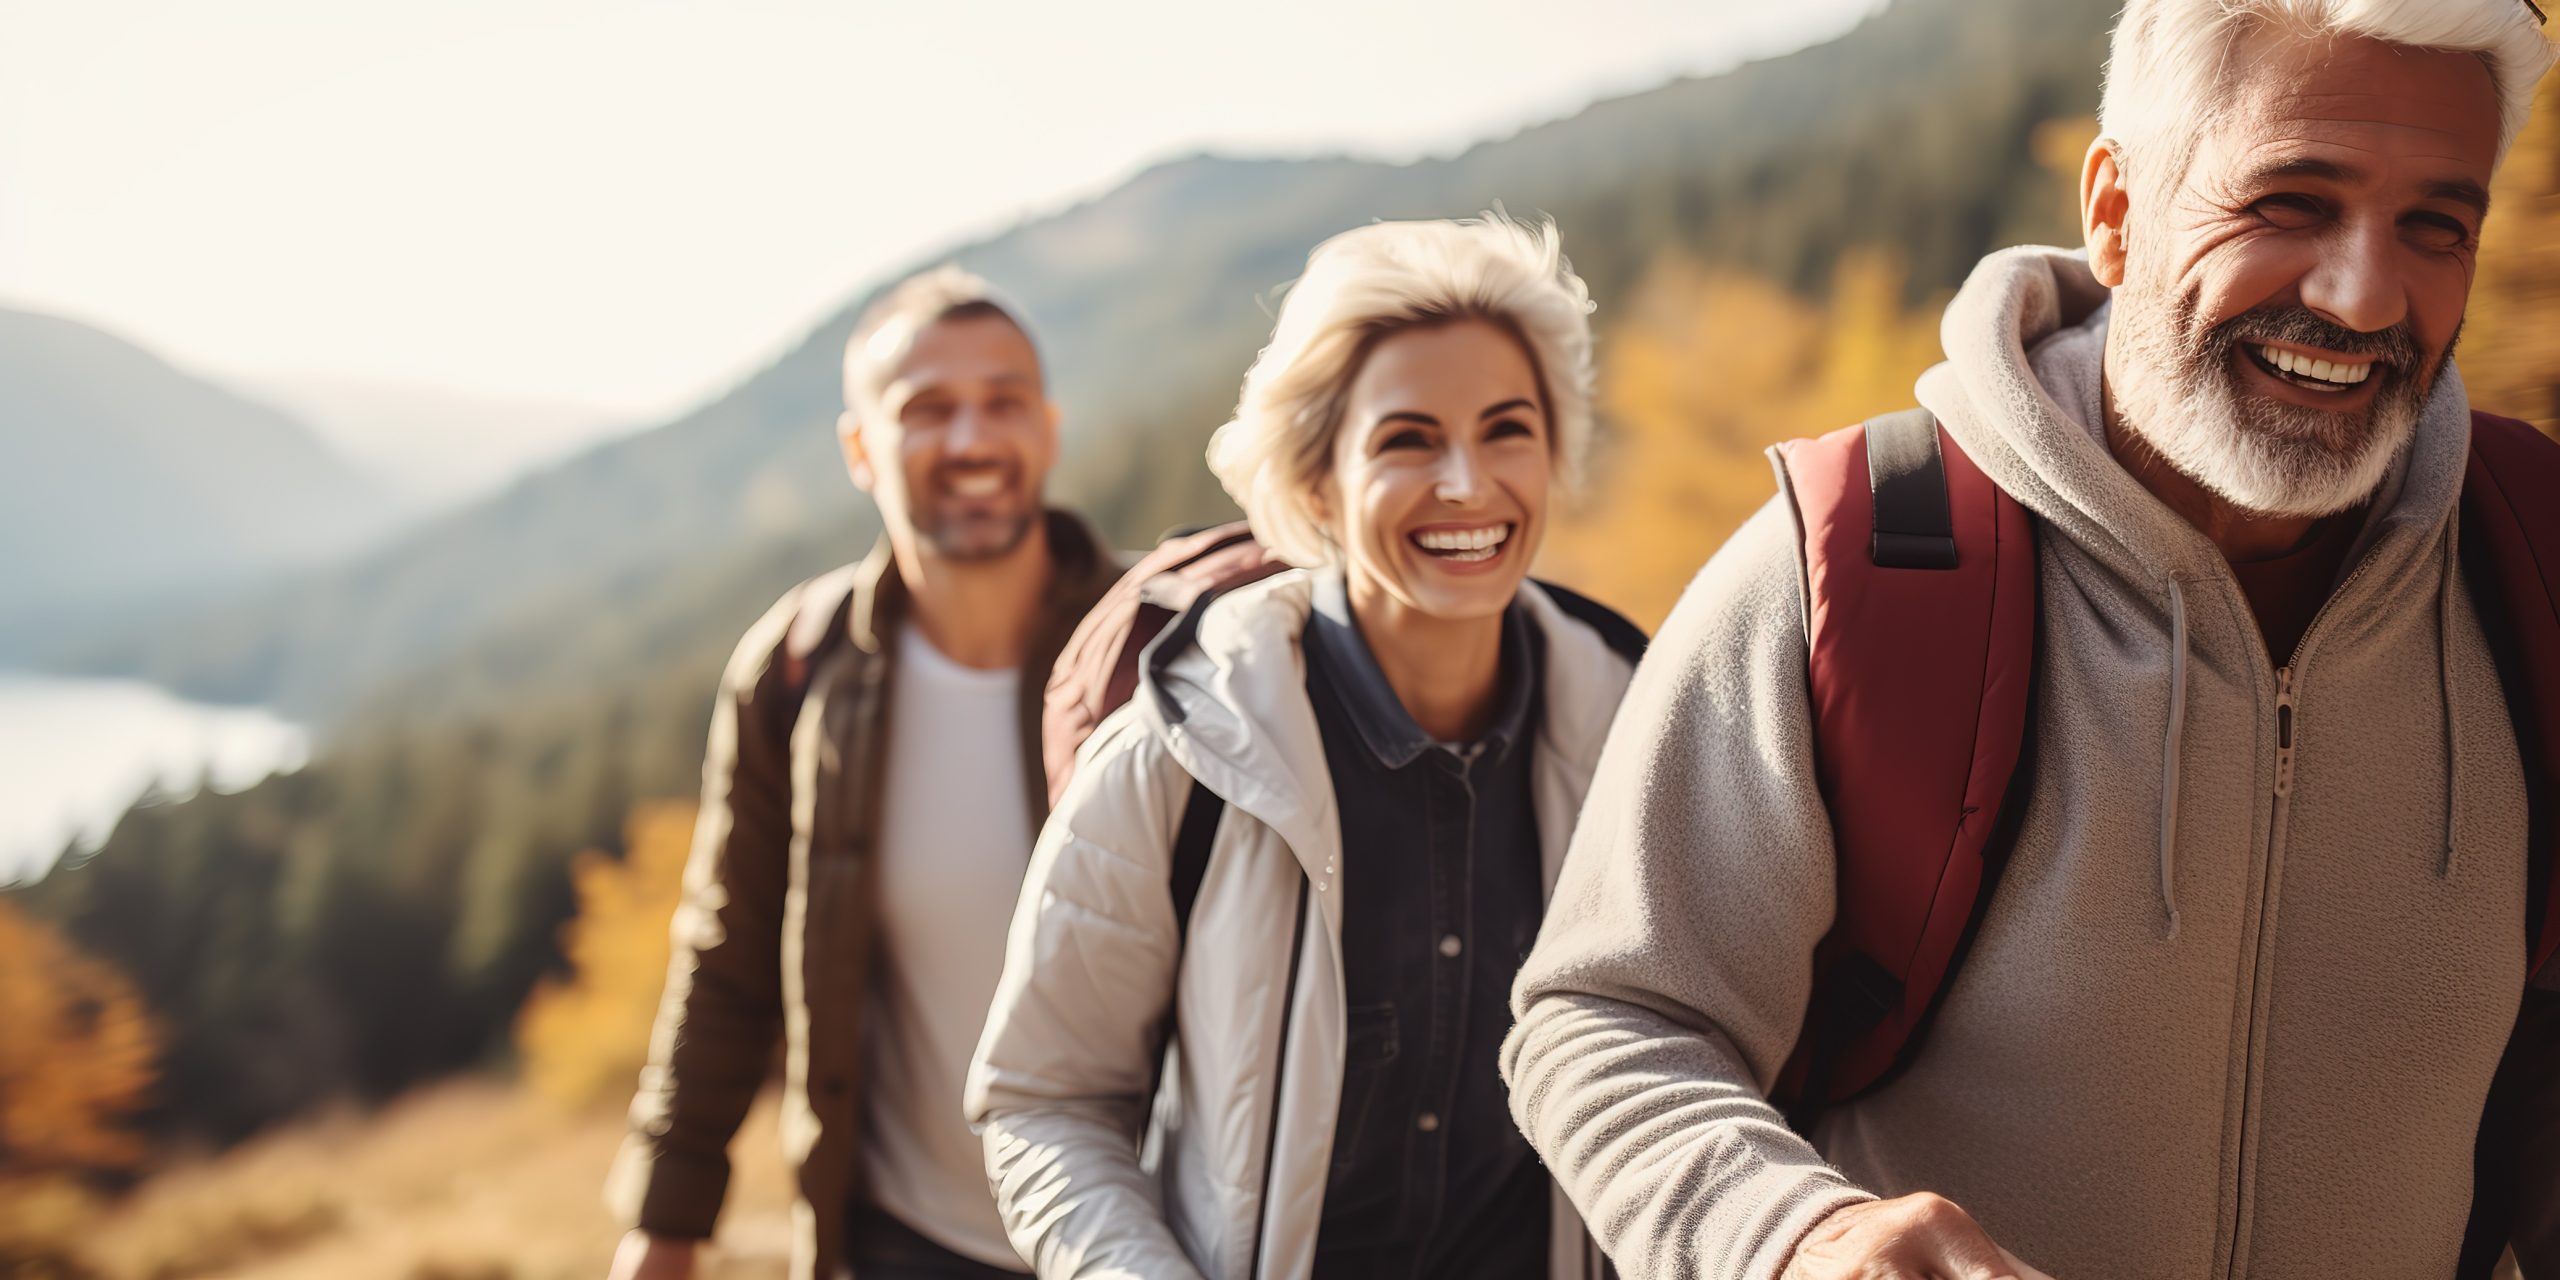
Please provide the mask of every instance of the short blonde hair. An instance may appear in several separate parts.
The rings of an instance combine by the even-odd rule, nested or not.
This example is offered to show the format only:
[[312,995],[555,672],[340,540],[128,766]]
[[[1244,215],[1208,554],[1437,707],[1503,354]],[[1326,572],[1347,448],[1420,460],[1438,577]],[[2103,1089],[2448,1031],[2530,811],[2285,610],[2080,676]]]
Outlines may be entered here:
[[872,406],[914,346],[918,334],[945,319],[1001,318],[1017,329],[1038,353],[1038,344],[1021,310],[983,278],[955,265],[945,264],[918,273],[895,284],[862,314],[849,338],[842,363],[847,408],[859,413]]
[[1308,567],[1332,562],[1339,552],[1313,500],[1344,417],[1349,386],[1377,340],[1401,330],[1473,318],[1500,325],[1521,340],[1537,373],[1559,478],[1568,488],[1577,478],[1591,431],[1591,302],[1585,283],[1571,271],[1553,223],[1526,224],[1492,213],[1480,219],[1380,223],[1337,235],[1318,246],[1285,297],[1271,338],[1247,373],[1233,419],[1216,431],[1207,449],[1209,466],[1267,546],[1292,563]]
[[2113,32],[2100,113],[2101,132],[2116,145],[2121,165],[2152,161],[2153,180],[2172,180],[2181,175],[2199,140],[2213,127],[2243,66],[2235,54],[2248,36],[2271,29],[2314,41],[2359,36],[2403,47],[2470,53],[2480,59],[2494,80],[2500,111],[2498,157],[2502,158],[2528,118],[2538,83],[2554,63],[2554,48],[2524,0],[2128,0]]

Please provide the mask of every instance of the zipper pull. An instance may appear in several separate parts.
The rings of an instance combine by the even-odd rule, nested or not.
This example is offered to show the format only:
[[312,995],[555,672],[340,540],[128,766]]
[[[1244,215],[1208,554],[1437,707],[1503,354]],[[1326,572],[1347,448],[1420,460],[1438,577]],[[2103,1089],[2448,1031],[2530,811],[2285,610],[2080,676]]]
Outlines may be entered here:
[[2285,797],[2289,792],[2293,756],[2294,710],[2291,668],[2287,666],[2278,670],[2278,692],[2276,709],[2278,750],[2276,759],[2274,792],[2277,797]]

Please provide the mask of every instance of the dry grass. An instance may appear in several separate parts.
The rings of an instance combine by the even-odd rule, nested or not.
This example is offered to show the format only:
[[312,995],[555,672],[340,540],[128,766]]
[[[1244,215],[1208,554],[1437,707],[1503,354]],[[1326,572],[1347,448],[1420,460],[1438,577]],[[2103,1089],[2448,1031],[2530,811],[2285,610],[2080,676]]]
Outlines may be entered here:
[[[602,1276],[619,1232],[601,1205],[598,1188],[623,1130],[617,1107],[567,1113],[508,1084],[475,1080],[435,1087],[370,1117],[339,1116],[281,1132],[209,1161],[165,1171],[93,1222],[80,1251],[106,1280],[344,1280],[591,1280]],[[750,1116],[737,1141],[738,1161],[715,1264],[705,1268],[706,1280],[768,1280],[782,1276],[787,1248],[788,1178],[778,1153],[773,1099],[768,1095]]]
[[[482,1081],[449,1084],[422,1092],[372,1117],[339,1116],[273,1135],[216,1159],[167,1170],[120,1204],[102,1209],[65,1184],[0,1184],[0,1237],[70,1243],[85,1268],[60,1269],[0,1246],[0,1280],[599,1280],[619,1234],[598,1199],[603,1173],[621,1137],[621,1114],[609,1106],[570,1114],[511,1085]],[[769,1093],[751,1113],[735,1144],[736,1169],[716,1251],[706,1256],[701,1280],[782,1280],[787,1252],[788,1178],[778,1155],[774,1099]],[[2516,1278],[2512,1259],[2498,1272],[2502,1280]]]

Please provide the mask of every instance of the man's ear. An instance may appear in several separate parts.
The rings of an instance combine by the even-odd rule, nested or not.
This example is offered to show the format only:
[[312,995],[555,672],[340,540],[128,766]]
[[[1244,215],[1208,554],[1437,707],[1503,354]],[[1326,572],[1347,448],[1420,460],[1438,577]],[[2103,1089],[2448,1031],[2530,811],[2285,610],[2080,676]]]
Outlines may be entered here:
[[866,492],[872,491],[876,477],[865,447],[859,421],[850,409],[840,415],[838,423],[839,442],[851,480],[860,489]]
[[2131,198],[2120,160],[2118,144],[2103,135],[2092,143],[2085,156],[2081,184],[2081,207],[2084,237],[2092,272],[2100,283],[2113,289],[2124,282],[2127,266],[2127,222]]

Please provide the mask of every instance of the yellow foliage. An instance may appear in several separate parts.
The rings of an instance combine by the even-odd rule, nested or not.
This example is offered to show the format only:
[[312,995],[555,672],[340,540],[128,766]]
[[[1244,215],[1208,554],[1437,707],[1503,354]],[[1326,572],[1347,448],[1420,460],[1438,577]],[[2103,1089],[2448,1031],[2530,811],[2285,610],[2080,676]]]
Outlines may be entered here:
[[2533,119],[2512,148],[2493,186],[2494,211],[2487,223],[2459,361],[2472,403],[2484,410],[2532,420],[2548,434],[2560,430],[2560,342],[2553,339],[2553,326],[2560,321],[2560,79],[2545,81]]
[[2052,119],[2037,126],[2030,137],[2030,151],[2040,167],[2064,180],[2058,187],[2072,195],[2072,208],[2077,211],[2077,182],[2088,151],[2101,132],[2093,117],[2078,116]]
[[541,1094],[566,1105],[583,1105],[629,1088],[643,1065],[670,955],[669,926],[678,901],[697,808],[692,801],[659,800],[636,805],[626,824],[626,856],[619,860],[597,851],[582,852],[572,865],[579,912],[563,932],[572,975],[540,985],[519,1015],[516,1037],[528,1082]]
[[148,1154],[143,1140],[125,1126],[147,1101],[155,1081],[161,1036],[130,980],[111,967],[84,954],[0,897],[0,1037],[0,1177],[130,1170]]
[[[1937,357],[1937,304],[1904,307],[1900,268],[1882,251],[1858,250],[1843,255],[1828,299],[1812,302],[1747,273],[1707,268],[1676,253],[1657,259],[1601,345],[1601,409],[1608,431],[1589,495],[1557,520],[1540,571],[1616,605],[1649,629],[1657,626],[1700,565],[1775,488],[1762,449],[1778,441],[1822,432],[1912,404],[1911,381]],[[2473,404],[2526,419],[2560,436],[2560,280],[2560,78],[2545,84],[2538,110],[2499,172],[2459,360]],[[2050,121],[2031,140],[2038,163],[2053,175],[2055,196],[2076,210],[2076,180],[2095,122],[2079,118]]]
[[1842,257],[1827,300],[1808,301],[1756,276],[1705,267],[1676,252],[1657,259],[1601,347],[1601,413],[1611,427],[1587,498],[1561,516],[1547,543],[1540,570],[1621,608],[1648,630],[1657,627],[1698,567],[1775,488],[1763,450],[1777,441],[1824,432],[1913,404],[1912,381],[1937,358],[1937,305],[1905,306],[1903,270],[1887,253],[1860,249]]

